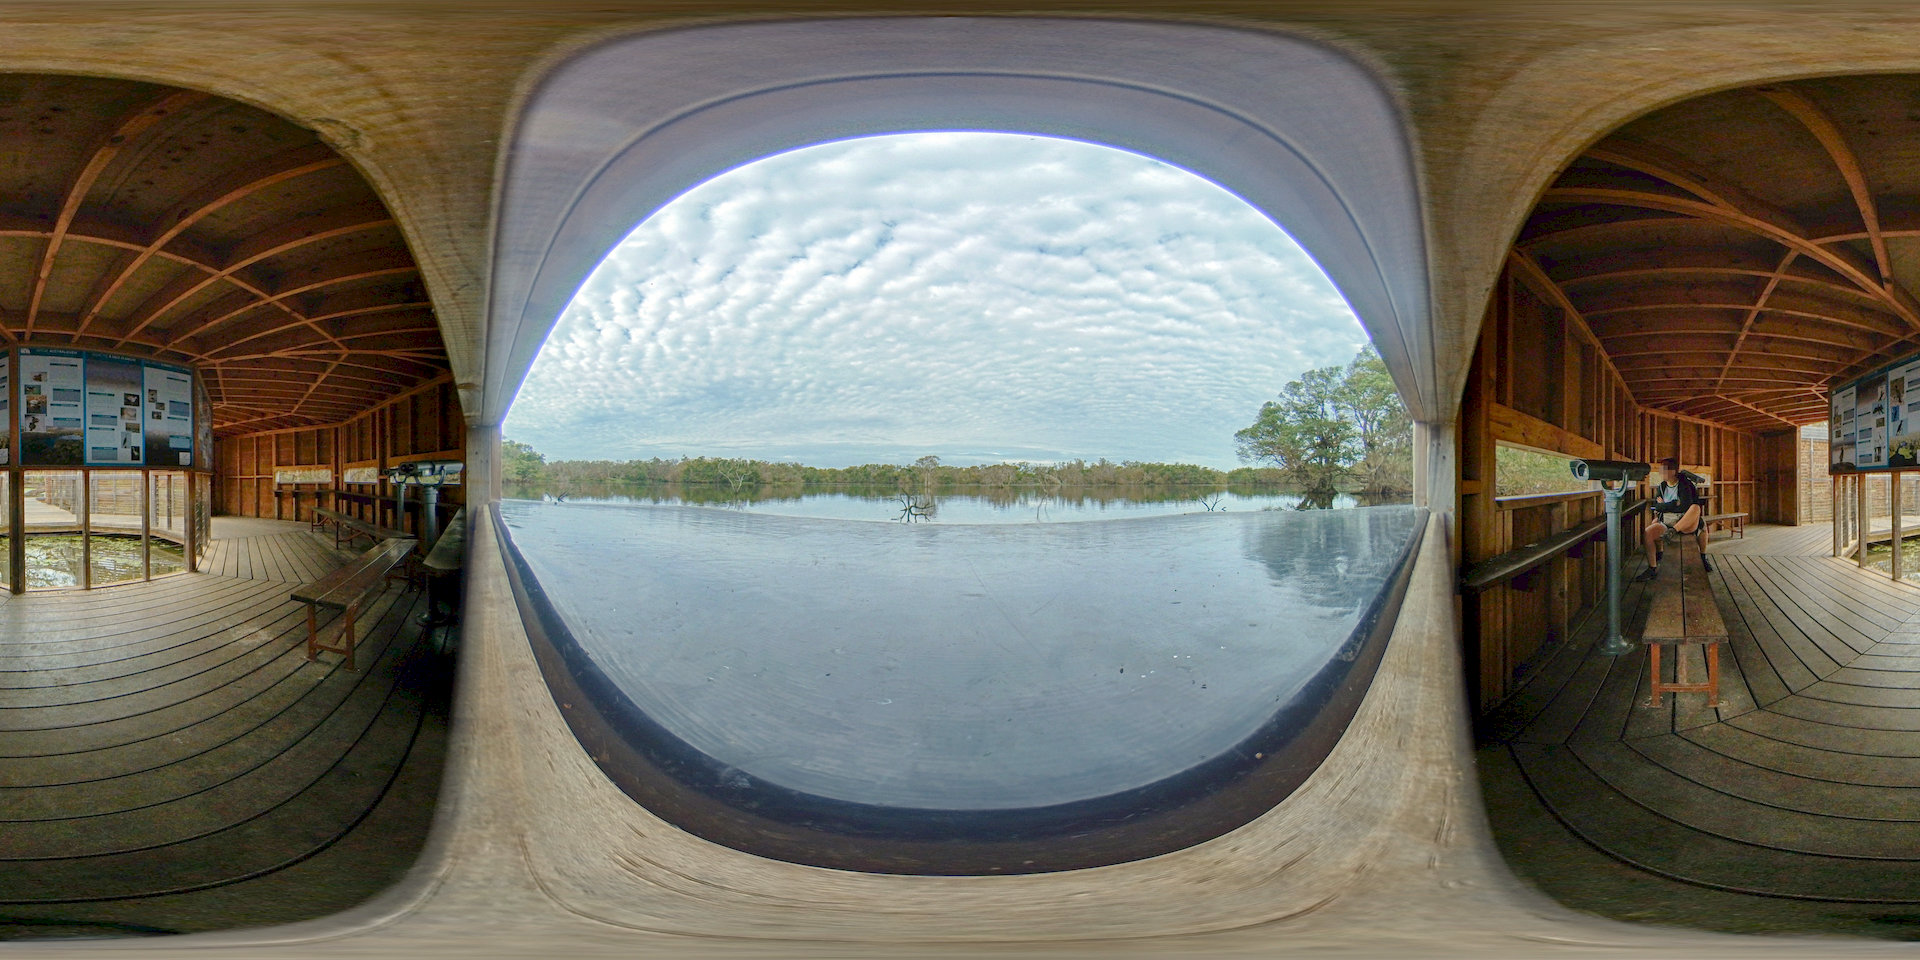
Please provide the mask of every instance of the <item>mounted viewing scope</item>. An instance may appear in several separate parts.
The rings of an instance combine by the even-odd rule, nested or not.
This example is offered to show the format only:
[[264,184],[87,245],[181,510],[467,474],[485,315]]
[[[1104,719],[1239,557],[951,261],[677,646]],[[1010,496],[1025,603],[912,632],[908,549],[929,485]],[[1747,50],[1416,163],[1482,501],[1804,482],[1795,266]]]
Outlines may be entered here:
[[1649,472],[1649,464],[1641,462],[1606,460],[1588,460],[1574,459],[1570,461],[1570,472],[1576,479],[1606,481],[1637,481],[1645,478]]

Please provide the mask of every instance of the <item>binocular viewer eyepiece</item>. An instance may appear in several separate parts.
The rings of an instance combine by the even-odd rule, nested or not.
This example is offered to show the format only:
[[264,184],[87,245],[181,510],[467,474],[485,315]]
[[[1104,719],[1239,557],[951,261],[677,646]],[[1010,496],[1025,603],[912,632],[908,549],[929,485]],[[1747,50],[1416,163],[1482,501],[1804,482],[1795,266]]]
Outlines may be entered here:
[[1649,464],[1641,462],[1606,460],[1587,460],[1575,459],[1570,461],[1570,469],[1573,476],[1581,480],[1614,481],[1637,481],[1645,478],[1650,472]]

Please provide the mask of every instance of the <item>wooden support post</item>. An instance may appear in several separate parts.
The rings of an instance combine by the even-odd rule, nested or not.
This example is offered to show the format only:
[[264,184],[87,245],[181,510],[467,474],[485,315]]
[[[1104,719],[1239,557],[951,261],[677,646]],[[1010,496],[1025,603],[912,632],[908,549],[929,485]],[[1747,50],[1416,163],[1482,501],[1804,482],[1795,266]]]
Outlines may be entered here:
[[[197,482],[211,482],[214,475],[208,474],[205,481],[197,481],[195,471],[190,470],[185,474],[186,498],[184,523],[185,533],[185,569],[190,573],[198,573],[198,557],[201,533],[197,525],[198,516],[196,494]],[[173,486],[169,484],[169,497]]]
[[1853,550],[1853,563],[1857,563],[1862,569],[1866,568],[1866,537],[1874,528],[1874,520],[1866,511],[1866,474],[1853,474],[1853,523],[1860,528],[1859,549]]
[[1842,508],[1841,479],[1838,475],[1830,475],[1830,523],[1832,530],[1832,555],[1837,558],[1843,555],[1844,537],[1844,512]]
[[1889,473],[1889,483],[1891,552],[1890,571],[1891,578],[1897,581],[1902,579],[1902,559],[1903,549],[1901,488],[1903,477],[1902,473],[1896,471]]

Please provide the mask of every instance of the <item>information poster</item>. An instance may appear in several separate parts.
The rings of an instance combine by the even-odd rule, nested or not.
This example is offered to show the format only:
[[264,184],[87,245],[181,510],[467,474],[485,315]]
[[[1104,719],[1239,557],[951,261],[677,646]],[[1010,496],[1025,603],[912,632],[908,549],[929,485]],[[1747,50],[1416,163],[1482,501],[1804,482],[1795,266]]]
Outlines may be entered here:
[[1856,408],[1854,387],[1849,386],[1834,393],[1830,439],[1833,466],[1851,468],[1854,464],[1854,439]]
[[1920,361],[1911,361],[1893,369],[1888,378],[1888,448],[1887,465],[1891,467],[1913,467],[1920,461],[1920,396]]
[[81,352],[40,348],[22,348],[20,352],[21,462],[28,466],[82,465],[85,419],[85,387],[84,360]]
[[1856,384],[1855,451],[1854,464],[1860,468],[1876,468],[1886,466],[1885,451],[1887,423],[1886,398],[1887,379],[1882,375]]
[[11,404],[12,396],[8,355],[0,351],[0,466],[9,463],[12,427]]
[[193,466],[194,428],[193,378],[190,371],[149,363],[144,365],[144,392],[142,397],[145,414],[145,460],[151,466]]
[[137,361],[99,355],[85,357],[86,409],[85,448],[88,465],[137,465],[143,463],[144,447],[143,391],[145,386],[142,365]]

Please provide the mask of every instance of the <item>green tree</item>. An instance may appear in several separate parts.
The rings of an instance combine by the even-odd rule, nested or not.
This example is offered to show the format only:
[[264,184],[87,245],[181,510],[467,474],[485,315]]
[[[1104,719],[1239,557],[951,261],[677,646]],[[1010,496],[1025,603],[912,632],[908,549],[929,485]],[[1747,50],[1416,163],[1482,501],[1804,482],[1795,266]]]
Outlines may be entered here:
[[1350,473],[1364,491],[1371,493],[1400,492],[1410,490],[1412,485],[1412,422],[1384,363],[1370,344],[1348,366],[1338,403],[1354,427],[1359,445],[1359,460],[1350,466]]
[[1324,501],[1344,485],[1357,485],[1369,493],[1402,492],[1411,486],[1411,422],[1380,356],[1368,346],[1347,365],[1313,369],[1285,385],[1277,399],[1263,404],[1254,423],[1235,433],[1237,451],[1242,462],[1262,462],[1278,469],[1287,482]]
[[530,445],[519,441],[502,440],[502,476],[508,482],[525,484],[541,482],[545,478],[545,458]]
[[1341,400],[1345,376],[1343,368],[1335,366],[1308,370],[1300,379],[1287,383],[1277,400],[1265,402],[1253,424],[1235,433],[1238,456],[1243,462],[1262,461],[1275,465],[1307,493],[1333,493],[1343,476],[1348,462],[1348,449],[1355,436],[1354,426],[1342,417]]

